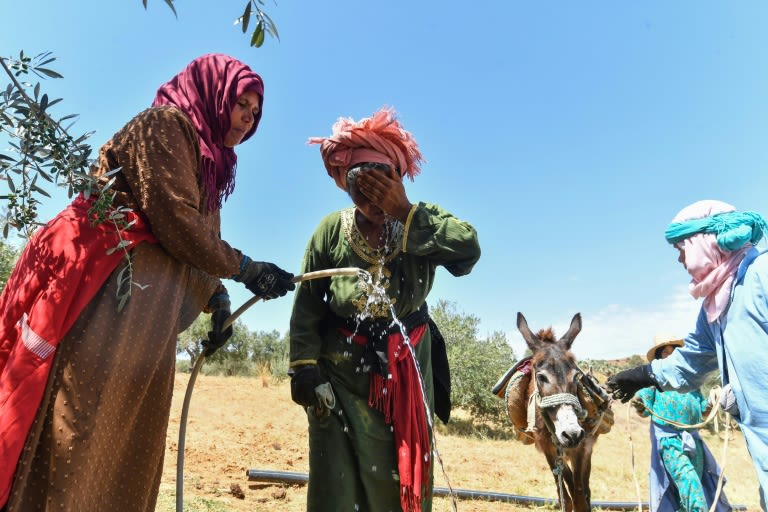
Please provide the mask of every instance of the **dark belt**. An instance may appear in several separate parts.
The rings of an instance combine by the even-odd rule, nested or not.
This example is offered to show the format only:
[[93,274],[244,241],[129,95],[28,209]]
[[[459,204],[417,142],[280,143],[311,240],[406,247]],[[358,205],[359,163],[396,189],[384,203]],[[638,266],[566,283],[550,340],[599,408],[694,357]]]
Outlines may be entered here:
[[[385,376],[388,374],[387,342],[390,334],[400,333],[400,325],[390,319],[384,320],[366,320],[360,321],[350,318],[345,318],[330,314],[326,319],[327,324],[331,327],[342,329],[354,334],[366,338],[363,366],[364,371],[375,371]],[[424,303],[418,310],[404,317],[400,321],[405,328],[406,333],[421,325],[428,323],[429,319],[428,305]]]

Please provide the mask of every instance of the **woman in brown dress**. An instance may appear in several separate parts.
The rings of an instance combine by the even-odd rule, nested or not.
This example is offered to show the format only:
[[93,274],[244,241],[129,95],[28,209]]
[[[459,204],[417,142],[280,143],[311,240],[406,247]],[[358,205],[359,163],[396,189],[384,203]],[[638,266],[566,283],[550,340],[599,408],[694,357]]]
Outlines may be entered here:
[[[282,296],[294,288],[291,274],[270,263],[256,262],[221,239],[219,211],[234,188],[236,157],[233,147],[251,137],[259,124],[263,99],[263,80],[244,63],[227,56],[211,54],[198,58],[158,90],[153,106],[137,115],[102,147],[92,171],[103,194],[82,195],[30,239],[0,299],[0,508],[9,512],[33,510],[96,511],[154,511],[160,483],[173,386],[177,336],[204,310],[212,313],[212,327],[206,350],[209,355],[226,341],[232,331],[220,329],[229,312],[229,299],[220,279],[229,278],[241,282],[256,295],[266,299]],[[99,221],[93,207],[115,194],[104,212],[116,220]]]

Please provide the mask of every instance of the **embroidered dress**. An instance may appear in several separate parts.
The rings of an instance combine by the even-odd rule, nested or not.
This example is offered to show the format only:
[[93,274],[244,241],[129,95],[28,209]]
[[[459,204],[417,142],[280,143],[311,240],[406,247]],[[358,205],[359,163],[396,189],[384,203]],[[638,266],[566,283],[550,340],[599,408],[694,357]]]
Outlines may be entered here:
[[[406,431],[398,435],[398,428],[405,428],[424,420],[425,411],[407,413],[393,404],[391,423],[386,420],[388,411],[369,405],[372,391],[373,372],[363,363],[366,359],[366,346],[348,338],[349,331],[337,327],[337,319],[352,319],[363,311],[371,290],[360,286],[356,277],[342,276],[302,283],[296,293],[290,331],[290,361],[317,361],[322,375],[330,381],[336,396],[336,405],[328,418],[318,419],[309,413],[310,472],[307,511],[363,510],[372,512],[401,510],[401,482],[410,480],[416,487],[413,491],[423,497],[422,510],[431,509],[431,451],[427,449],[426,486],[416,473],[404,475],[401,468],[420,470],[419,460],[403,465],[402,449],[415,450],[413,446],[395,446],[395,439],[411,439]],[[405,227],[394,221],[388,227],[388,244],[380,252],[367,244],[354,223],[354,207],[331,214],[323,219],[310,240],[305,253],[302,272],[341,267],[359,267],[383,276],[382,284],[398,318],[402,319],[421,310],[433,285],[437,266],[444,266],[454,277],[468,274],[481,255],[475,228],[435,205],[419,203]],[[433,397],[430,329],[421,329],[423,333],[411,331],[413,347],[431,409]],[[391,319],[385,307],[371,311],[379,319]],[[421,407],[419,403],[408,402],[415,407]]]
[[[665,422],[662,417],[681,424],[693,425],[701,422],[707,401],[698,390],[687,393],[672,391],[661,392],[654,388],[644,388],[635,395],[653,413],[650,432],[652,450],[649,476],[650,508],[651,512],[673,512],[680,510],[687,512],[707,512],[714,499],[720,471],[711,453],[697,431],[682,429]],[[722,512],[732,510],[725,495],[722,491],[716,510]],[[648,416],[652,414],[646,410],[643,415]]]
[[[197,133],[187,117],[178,109],[168,106],[149,109],[139,114],[101,148],[95,176],[120,167],[113,189],[117,194],[114,202],[142,213],[157,244],[141,243],[132,249],[133,281],[145,287],[134,286],[131,298],[121,312],[117,312],[117,275],[125,265],[121,262],[86,303],[76,308],[54,310],[49,319],[53,323],[66,316],[70,325],[54,353],[40,353],[43,358],[53,358],[41,401],[19,460],[2,460],[15,471],[7,504],[7,512],[35,510],[153,512],[161,476],[175,369],[176,335],[192,323],[220,283],[219,278],[237,273],[241,254],[219,239],[219,211],[208,213],[205,196],[200,189],[198,172],[200,157]],[[7,306],[2,313],[3,329],[12,333],[26,311],[17,311],[12,294],[21,292],[12,283],[27,281],[31,271],[44,257],[54,260],[78,259],[81,255],[99,256],[83,237],[71,237],[55,244],[42,243],[36,235],[25,249],[0,301]],[[18,349],[16,335],[0,338],[0,378],[19,370],[17,358],[8,356]],[[93,278],[87,271],[81,279]],[[61,279],[74,279],[69,273]]]

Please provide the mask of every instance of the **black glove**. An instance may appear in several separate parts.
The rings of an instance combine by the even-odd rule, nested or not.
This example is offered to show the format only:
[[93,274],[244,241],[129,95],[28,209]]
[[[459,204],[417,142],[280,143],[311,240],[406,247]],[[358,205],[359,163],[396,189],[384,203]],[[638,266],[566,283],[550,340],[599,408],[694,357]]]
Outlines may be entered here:
[[291,397],[294,402],[304,407],[314,407],[320,410],[321,404],[314,389],[325,381],[320,376],[316,365],[306,365],[295,369],[291,379]]
[[208,332],[208,339],[201,341],[204,348],[203,356],[208,357],[225,344],[233,334],[233,328],[231,324],[226,330],[221,330],[225,322],[231,315],[229,296],[225,293],[220,293],[213,296],[209,301],[207,308],[211,312],[211,331]]
[[614,398],[620,399],[622,403],[626,403],[633,397],[635,393],[641,389],[652,386],[659,387],[653,376],[650,365],[643,365],[637,367],[622,371],[607,380],[606,387],[612,394]]
[[294,275],[283,270],[273,263],[252,261],[248,256],[243,256],[240,275],[232,276],[234,280],[245,284],[246,288],[259,297],[265,300],[283,296],[288,292],[295,289],[295,285],[292,281]]

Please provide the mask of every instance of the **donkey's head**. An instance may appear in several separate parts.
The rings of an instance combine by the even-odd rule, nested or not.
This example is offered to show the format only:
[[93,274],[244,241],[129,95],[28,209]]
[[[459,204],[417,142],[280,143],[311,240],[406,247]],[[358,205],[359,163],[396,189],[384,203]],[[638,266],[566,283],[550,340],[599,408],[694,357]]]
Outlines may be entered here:
[[584,430],[578,421],[583,415],[583,410],[577,397],[577,378],[580,372],[574,356],[569,350],[575,338],[581,330],[581,317],[579,313],[574,316],[567,332],[557,341],[552,328],[542,329],[536,335],[531,331],[523,314],[517,313],[517,326],[533,354],[532,362],[535,373],[535,384],[541,398],[540,407],[543,420],[560,445],[566,448],[576,447],[584,437]]

